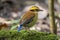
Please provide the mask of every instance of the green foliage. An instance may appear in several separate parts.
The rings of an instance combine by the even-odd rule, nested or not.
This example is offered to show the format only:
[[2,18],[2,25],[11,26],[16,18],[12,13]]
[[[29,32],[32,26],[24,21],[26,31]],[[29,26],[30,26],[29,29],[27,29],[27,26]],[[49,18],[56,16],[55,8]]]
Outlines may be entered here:
[[23,31],[18,32],[15,30],[11,30],[9,31],[0,31],[0,40],[58,40],[57,36],[53,34],[46,33],[34,31],[35,30],[31,31],[27,31],[21,30]]

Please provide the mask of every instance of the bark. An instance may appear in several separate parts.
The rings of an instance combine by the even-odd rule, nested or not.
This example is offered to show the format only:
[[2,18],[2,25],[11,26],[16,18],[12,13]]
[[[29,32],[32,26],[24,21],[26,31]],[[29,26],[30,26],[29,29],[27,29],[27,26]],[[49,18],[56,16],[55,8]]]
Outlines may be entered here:
[[54,10],[54,0],[49,0],[49,12],[50,24],[50,32],[54,34],[57,34],[57,27],[55,23],[55,19]]

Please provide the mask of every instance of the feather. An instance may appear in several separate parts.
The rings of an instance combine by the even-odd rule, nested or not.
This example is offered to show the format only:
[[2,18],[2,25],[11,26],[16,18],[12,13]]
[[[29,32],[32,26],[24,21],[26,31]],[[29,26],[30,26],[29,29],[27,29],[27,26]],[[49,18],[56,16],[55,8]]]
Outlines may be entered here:
[[31,27],[36,23],[38,16],[38,14],[31,11],[27,11],[27,12],[24,13],[26,14],[23,14],[20,20],[20,24],[21,24],[25,27],[31,28],[29,27]]
[[33,16],[29,19],[25,20],[26,21],[22,24],[28,24],[33,21],[34,16]]
[[19,25],[18,30],[18,32],[22,29],[22,25]]
[[21,21],[20,19],[21,24],[27,24],[33,21],[33,19],[35,16],[35,14],[29,11],[30,12],[28,12],[22,16]]

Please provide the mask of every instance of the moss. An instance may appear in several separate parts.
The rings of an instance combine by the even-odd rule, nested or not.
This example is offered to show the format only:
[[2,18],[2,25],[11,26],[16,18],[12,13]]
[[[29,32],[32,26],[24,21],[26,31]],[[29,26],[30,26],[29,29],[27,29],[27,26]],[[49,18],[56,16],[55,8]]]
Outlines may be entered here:
[[8,31],[0,31],[0,40],[4,39],[7,40],[58,40],[56,35],[47,33],[34,31],[35,30],[31,31],[28,31],[22,30],[19,32],[18,32],[15,30],[12,30]]

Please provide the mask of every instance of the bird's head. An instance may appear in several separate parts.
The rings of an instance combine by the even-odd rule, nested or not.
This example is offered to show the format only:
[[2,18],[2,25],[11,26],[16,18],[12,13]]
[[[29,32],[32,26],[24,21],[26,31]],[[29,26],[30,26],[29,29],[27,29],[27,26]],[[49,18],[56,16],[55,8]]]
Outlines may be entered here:
[[30,11],[37,12],[42,11],[44,10],[38,9],[40,8],[36,6],[32,6],[30,9]]

